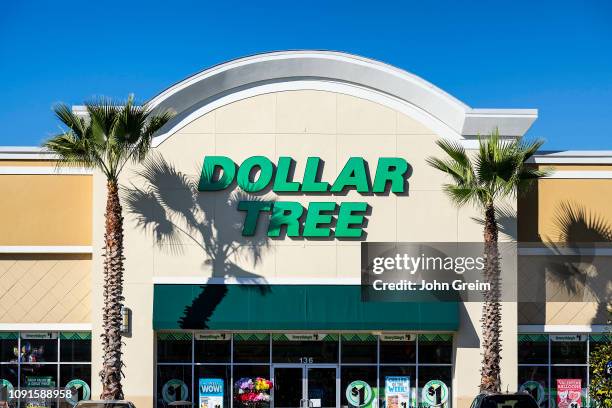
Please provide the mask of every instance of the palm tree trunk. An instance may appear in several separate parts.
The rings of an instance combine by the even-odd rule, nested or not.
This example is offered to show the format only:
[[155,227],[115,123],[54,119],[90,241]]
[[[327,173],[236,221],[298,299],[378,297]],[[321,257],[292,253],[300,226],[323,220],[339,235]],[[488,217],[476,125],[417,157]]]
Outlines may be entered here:
[[483,354],[480,391],[499,392],[501,387],[500,372],[501,348],[501,315],[500,292],[501,286],[498,241],[498,230],[494,207],[491,203],[485,210],[485,225],[484,232],[485,254],[485,266],[484,277],[486,282],[490,284],[490,289],[484,293],[484,301],[481,320],[482,326],[482,344]]
[[124,398],[121,382],[122,374],[122,341],[120,329],[121,325],[121,309],[124,298],[122,293],[123,277],[123,223],[122,210],[119,198],[118,185],[116,181],[107,181],[107,198],[105,218],[104,286],[103,327],[104,331],[102,335],[103,351],[103,367],[99,374],[102,382],[102,393],[100,398],[104,400],[119,400]]

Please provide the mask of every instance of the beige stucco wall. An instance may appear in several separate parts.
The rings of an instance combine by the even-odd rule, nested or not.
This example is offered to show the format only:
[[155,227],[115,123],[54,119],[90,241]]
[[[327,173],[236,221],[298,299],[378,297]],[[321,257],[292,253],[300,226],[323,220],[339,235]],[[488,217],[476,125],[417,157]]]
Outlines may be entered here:
[[524,296],[528,296],[529,301],[519,305],[519,325],[605,325],[607,320],[606,304],[612,297],[612,282],[609,278],[612,267],[612,257],[590,255],[572,256],[558,255],[546,256],[542,255],[520,256],[518,263],[519,289]]
[[[571,231],[575,241],[584,242],[603,241],[598,233],[597,228],[605,231],[612,238],[612,208],[610,204],[612,200],[612,179],[594,179],[576,178],[574,179],[547,179],[539,180],[536,186],[518,200],[519,221],[518,226],[518,237],[521,242],[560,242],[562,238],[562,231]],[[610,171],[612,166],[564,165],[558,165],[551,168],[557,171]],[[582,209],[585,216],[579,218],[573,223],[562,222],[570,212],[578,213]]]
[[[238,163],[250,156],[263,155],[272,159],[291,155],[297,162],[295,174],[300,179],[307,156],[319,156],[326,162],[322,178],[332,181],[350,156],[363,156],[373,169],[379,157],[398,156],[406,158],[413,168],[409,183],[409,193],[401,196],[362,196],[352,191],[345,196],[324,196],[325,201],[366,200],[372,208],[366,230],[369,241],[462,241],[481,240],[482,228],[473,218],[479,214],[470,207],[457,210],[440,190],[445,176],[426,165],[425,158],[439,153],[434,143],[438,137],[420,123],[387,107],[351,96],[327,92],[303,90],[266,94],[235,102],[211,112],[187,125],[153,151],[188,176],[198,177],[204,155],[228,155]],[[264,227],[259,229],[261,257],[255,265],[251,250],[241,248],[247,243],[238,231],[227,233],[233,222],[241,225],[243,214],[228,206],[228,192],[198,194],[196,200],[209,217],[224,228],[221,234],[213,228],[215,243],[238,248],[228,259],[221,259],[220,251],[201,247],[202,240],[197,228],[189,230],[191,238],[183,236],[170,244],[157,242],[151,229],[145,230],[138,222],[142,216],[168,218],[156,205],[143,205],[136,215],[125,208],[126,249],[125,304],[133,310],[134,323],[132,337],[125,339],[126,393],[129,398],[149,401],[154,393],[154,366],[150,364],[154,351],[154,339],[151,327],[152,305],[152,282],[154,278],[252,276],[274,279],[281,278],[330,279],[359,278],[360,241],[284,239],[266,240]],[[456,339],[454,394],[456,401],[467,401],[478,388],[480,359],[478,320],[481,312],[479,304],[468,304],[462,310],[462,327]],[[93,309],[101,308],[102,266],[104,180],[96,174],[94,184],[94,240]],[[516,389],[516,305],[504,305],[504,353],[503,368],[504,388]],[[174,208],[191,204],[191,196],[178,188],[176,178],[166,177],[158,181],[158,197],[167,197]],[[124,186],[143,187],[143,180],[132,169],[126,171],[121,181]],[[285,195],[277,199],[306,203],[317,200],[316,196]],[[101,359],[100,344],[93,342],[93,372],[97,372]],[[94,313],[94,339],[100,334],[100,313]],[[171,219],[184,228],[185,222],[175,214]],[[99,393],[99,384],[94,382],[93,395]],[[211,263],[211,255],[218,259]]]
[[0,191],[3,198],[0,202],[0,246],[91,246],[92,230],[92,175],[60,175],[56,174],[36,175],[10,174],[12,175],[0,175]]
[[46,253],[45,247],[91,246],[92,232],[92,175],[66,175],[54,174],[55,163],[48,161],[24,160],[0,160],[0,167],[48,167],[51,174],[0,174],[0,246],[8,248],[0,249],[0,323],[27,323],[38,324],[44,329],[50,324],[89,324],[91,316],[91,254]]
[[[197,179],[204,155],[228,155],[238,163],[253,155],[263,155],[275,160],[280,156],[292,156],[296,161],[296,179],[302,176],[307,156],[320,156],[325,162],[323,178],[332,182],[350,156],[363,156],[374,170],[378,157],[399,156],[406,158],[414,169],[409,181],[409,195],[363,196],[353,191],[345,196],[324,196],[325,201],[367,201],[372,207],[367,229],[367,241],[465,241],[481,239],[481,226],[471,218],[479,216],[476,211],[468,207],[458,210],[450,203],[440,188],[446,176],[425,164],[425,157],[439,153],[434,143],[438,137],[423,126],[395,111],[380,105],[350,96],[317,91],[296,91],[263,95],[234,103],[208,114],[185,127],[155,150],[180,171]],[[265,278],[292,277],[311,277],[318,271],[328,278],[345,277],[359,277],[359,241],[333,240],[323,241],[282,239],[268,241],[261,264],[253,268],[251,255],[244,251],[227,261],[246,271]],[[205,255],[195,242],[183,235],[180,242],[173,242],[174,248],[154,248],[155,258],[149,260],[154,276],[214,276],[212,265],[203,263]],[[216,221],[242,221],[243,214],[227,206],[228,194],[207,192],[198,195],[209,214],[213,214]],[[126,223],[131,225],[131,236],[155,245],[152,236],[135,227],[130,215],[126,213]],[[270,193],[265,198],[296,201],[305,204],[318,199],[310,195],[284,195],[280,197]],[[161,194],[172,195],[177,186],[169,179],[168,184],[161,187]],[[225,244],[243,243],[238,230],[236,240]],[[138,175],[132,175],[130,182],[139,183]],[[262,223],[260,233],[264,235],[266,224]],[[178,258],[173,250],[180,250],[182,255]],[[198,232],[191,235],[199,241]]]
[[41,324],[56,323],[89,323],[91,316],[91,256],[87,254],[72,255],[62,254],[0,254],[0,323],[37,323]]
[[[540,243],[557,248],[566,244],[575,244],[588,247],[597,246],[610,248],[612,237],[612,179],[593,179],[581,178],[565,179],[554,178],[539,180],[534,188],[518,199],[518,235],[520,242]],[[520,256],[519,261],[520,281],[532,287],[546,285],[546,296],[539,301],[519,305],[519,325],[585,325],[606,323],[605,305],[612,293],[612,285],[608,279],[612,257],[587,255],[579,257],[556,256],[552,259],[544,256]],[[550,171],[596,172],[612,170],[611,165],[592,165],[563,164],[539,166]],[[573,275],[575,279],[580,274],[589,279],[587,286],[581,285],[572,290],[567,290],[566,280]]]

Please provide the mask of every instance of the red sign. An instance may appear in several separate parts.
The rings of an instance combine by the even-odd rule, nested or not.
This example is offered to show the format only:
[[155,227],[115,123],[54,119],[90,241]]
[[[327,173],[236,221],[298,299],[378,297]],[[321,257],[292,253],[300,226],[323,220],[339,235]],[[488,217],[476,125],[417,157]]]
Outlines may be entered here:
[[557,379],[557,408],[581,408],[581,379]]

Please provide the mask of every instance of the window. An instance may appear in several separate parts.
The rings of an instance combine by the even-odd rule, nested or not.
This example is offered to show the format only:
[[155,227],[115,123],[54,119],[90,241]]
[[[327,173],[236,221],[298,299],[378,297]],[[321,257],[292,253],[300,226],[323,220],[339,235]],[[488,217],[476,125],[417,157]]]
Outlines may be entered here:
[[269,363],[270,359],[270,336],[267,334],[236,334],[234,337],[234,363]]
[[448,366],[419,366],[418,381],[417,393],[420,399],[421,397],[423,388],[429,381],[434,380],[440,380],[445,383],[448,388],[449,392],[447,399],[448,401],[452,401],[452,367]]
[[273,351],[272,362],[277,363],[338,363],[338,350],[339,348],[337,335],[327,335],[323,338],[315,340],[293,340],[282,334],[274,334],[273,338],[272,353]]
[[57,333],[21,333],[21,350],[20,360],[25,363],[35,363],[58,362],[58,348]]
[[62,361],[69,362],[87,362],[91,361],[91,339],[86,339],[82,338],[75,333],[66,333],[60,342],[60,357]]
[[548,397],[550,393],[548,384],[549,372],[548,366],[518,366],[518,382],[519,386],[524,385],[523,391],[527,392],[543,407],[548,407]]
[[596,334],[589,336],[582,334],[519,334],[518,339],[518,384],[521,389],[531,394],[536,400],[541,408],[553,408],[556,404],[557,379],[580,379],[582,386],[582,404],[586,406],[587,387],[589,382],[588,362],[588,350],[593,348],[603,336]]
[[14,350],[16,350],[18,346],[18,333],[8,333],[4,332],[0,334],[0,361],[5,362],[14,360],[17,356],[15,354]]
[[229,363],[231,360],[231,335],[222,334],[221,337],[213,338],[215,337],[210,336],[206,339],[195,338],[194,345],[194,361],[197,363]]
[[192,351],[192,337],[191,333],[158,333],[157,340],[157,362],[173,362],[175,363],[179,362],[190,363],[192,359],[191,357]]
[[555,366],[551,367],[551,383],[552,387],[550,397],[556,404],[557,388],[557,379],[581,379],[582,396],[581,400],[582,400],[581,406],[586,406],[586,400],[588,384],[588,375],[587,377],[588,367],[586,366]]
[[527,334],[528,335],[520,335],[518,341],[518,360],[519,364],[540,364],[548,362],[548,335],[536,334],[531,335]]
[[7,381],[15,388],[18,386],[18,368],[17,364],[0,364],[0,379]]
[[384,407],[386,402],[385,397],[385,389],[386,391],[385,383],[387,377],[409,377],[411,390],[412,394],[410,400],[411,400],[410,407],[416,407],[416,384],[417,380],[416,371],[416,365],[412,366],[382,366],[381,364],[379,374],[379,387],[380,391],[379,406]]
[[585,335],[567,336],[563,335],[561,336],[551,336],[551,363],[556,364],[585,364],[587,361],[587,336]]
[[423,334],[419,336],[419,363],[422,364],[426,363],[435,364],[450,364],[452,357],[452,336],[447,334]]
[[[85,399],[90,399],[91,369],[91,333],[87,332],[0,332],[0,379],[9,383],[13,387],[22,389],[32,387],[40,388],[51,387],[63,387],[74,384],[78,394],[78,400]],[[67,401],[58,401],[60,407],[66,406]]]
[[[234,382],[236,382],[242,378],[248,378],[253,379],[258,377],[262,377],[268,379],[270,378],[270,365],[236,365],[233,367],[234,373]],[[240,408],[247,408],[251,405],[241,402],[238,398],[238,393],[236,389],[234,389],[234,398],[235,398],[233,406]]]
[[[195,367],[195,372],[194,384],[197,388],[200,379],[219,379],[223,380],[224,407],[230,407],[231,386],[232,388],[231,379],[231,365],[199,365]],[[198,395],[197,390],[195,397],[197,398]]]
[[340,388],[341,406],[351,406],[347,400],[346,393],[344,392],[350,383],[357,380],[366,382],[374,391],[377,387],[377,369],[376,365],[366,366],[352,366],[345,366],[341,367],[341,381]]
[[381,364],[388,363],[401,363],[416,364],[416,335],[414,339],[402,340],[380,340],[380,360]]
[[377,364],[377,340],[376,336],[369,334],[342,334],[341,351],[341,364]]
[[171,402],[184,400],[188,401],[192,401],[192,365],[157,365],[157,395],[158,407],[164,407]]
[[[297,394],[301,390],[303,373],[308,373],[309,384],[319,384],[308,391],[317,390],[318,400],[335,402],[333,396],[326,393],[326,382],[337,371],[339,378],[338,396],[342,407],[348,404],[345,393],[346,387],[352,382],[357,380],[366,382],[372,390],[372,398],[378,398],[379,406],[385,406],[385,378],[390,377],[408,377],[411,388],[411,407],[419,406],[420,394],[418,389],[431,380],[443,381],[451,392],[452,358],[452,335],[440,333],[432,334],[389,333],[377,335],[369,333],[262,333],[158,332],[157,336],[156,395],[156,408],[165,408],[172,402],[182,399],[196,403],[199,395],[198,385],[200,379],[223,380],[224,406],[237,408],[245,406],[234,387],[240,378],[272,378],[273,365],[277,365],[274,379],[279,387],[298,387]],[[68,343],[62,347],[70,349],[69,356],[77,353],[79,344]],[[300,403],[301,393],[296,401],[291,401],[289,406]],[[60,372],[60,382],[64,376]],[[336,389],[334,384],[329,390]],[[273,391],[270,396],[276,398]],[[65,353],[61,347],[60,354]]]

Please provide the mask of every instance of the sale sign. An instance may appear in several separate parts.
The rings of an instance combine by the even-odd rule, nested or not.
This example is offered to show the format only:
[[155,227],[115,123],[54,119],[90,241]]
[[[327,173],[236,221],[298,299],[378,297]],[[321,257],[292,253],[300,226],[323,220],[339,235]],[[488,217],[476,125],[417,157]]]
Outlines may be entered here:
[[581,408],[581,379],[557,379],[557,408]]
[[199,378],[199,408],[223,408],[224,392],[224,379]]
[[385,392],[386,408],[408,408],[410,405],[410,377],[406,376],[387,376],[385,379]]

